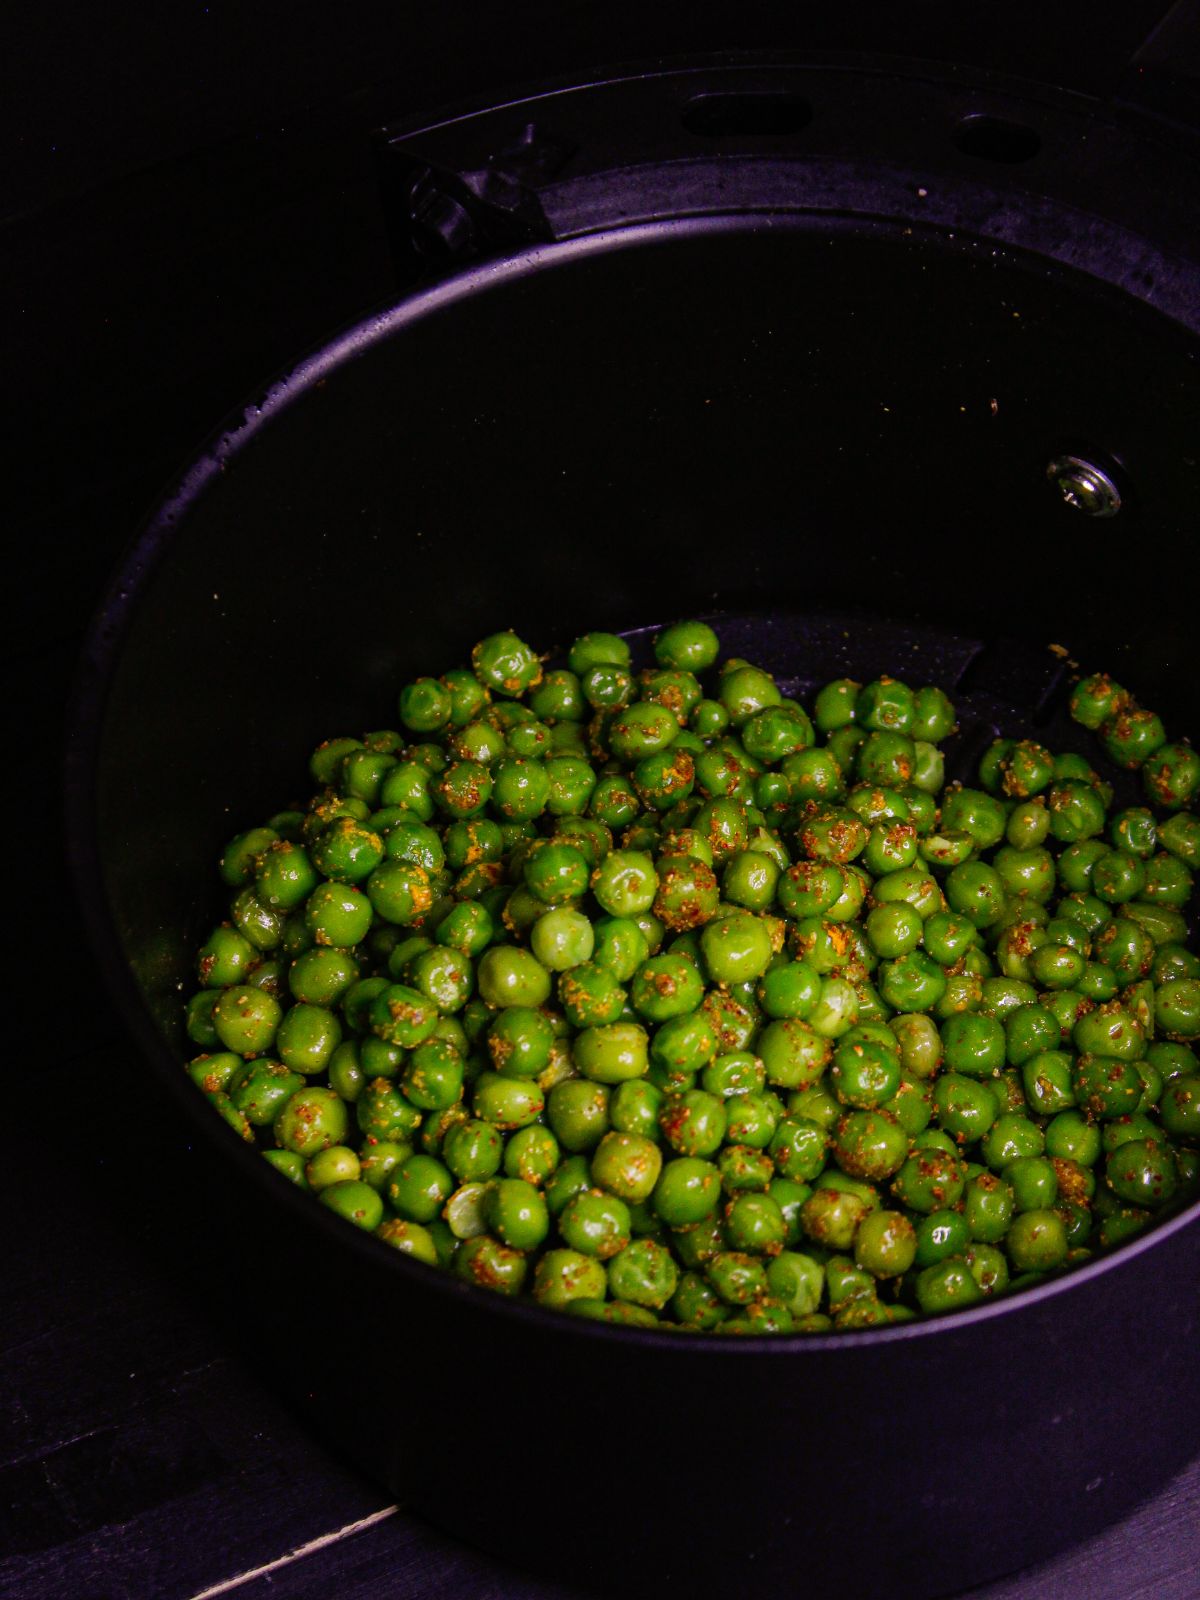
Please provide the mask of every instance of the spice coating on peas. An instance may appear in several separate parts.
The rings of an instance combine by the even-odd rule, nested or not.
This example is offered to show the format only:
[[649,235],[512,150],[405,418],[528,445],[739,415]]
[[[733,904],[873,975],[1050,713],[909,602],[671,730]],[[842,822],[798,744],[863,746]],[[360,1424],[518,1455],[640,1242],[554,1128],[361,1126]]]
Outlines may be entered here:
[[[1200,847],[1200,757],[1127,691],[1098,673],[1074,686],[1071,713],[1097,736],[1098,764],[1009,731],[983,752],[976,779],[945,785],[958,717],[944,690],[887,675],[829,682],[802,706],[786,676],[740,657],[721,663],[719,629],[685,618],[644,641],[593,630],[556,663],[507,629],[479,641],[466,668],[416,662],[398,689],[399,727],[329,740],[311,756],[312,798],[234,836],[218,864],[226,911],[200,949],[185,1030],[202,1055],[186,1069],[231,1130],[343,1220],[471,1285],[614,1324],[758,1336],[851,1330],[963,1309],[1109,1249],[1196,1196],[1200,1180],[1200,959],[1189,950],[1187,914]],[[1136,774],[1114,789],[1102,777],[1105,759]]]

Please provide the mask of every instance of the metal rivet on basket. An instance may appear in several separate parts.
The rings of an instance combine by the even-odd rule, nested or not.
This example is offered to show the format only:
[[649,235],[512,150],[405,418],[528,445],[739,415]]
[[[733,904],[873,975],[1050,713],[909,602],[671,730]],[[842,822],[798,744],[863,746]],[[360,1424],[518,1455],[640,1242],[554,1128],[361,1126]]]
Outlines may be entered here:
[[1099,466],[1080,457],[1067,455],[1052,459],[1046,470],[1048,479],[1056,486],[1064,502],[1092,517],[1111,517],[1117,514],[1122,504],[1120,492],[1112,478]]

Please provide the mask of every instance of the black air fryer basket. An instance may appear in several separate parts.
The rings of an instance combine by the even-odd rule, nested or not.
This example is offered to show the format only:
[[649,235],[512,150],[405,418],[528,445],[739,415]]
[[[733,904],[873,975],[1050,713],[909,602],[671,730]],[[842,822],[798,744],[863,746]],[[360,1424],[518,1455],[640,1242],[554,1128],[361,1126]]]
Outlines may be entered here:
[[1200,1211],[1195,1207],[1108,1257],[1015,1298],[928,1322],[834,1337],[723,1340],[614,1329],[508,1302],[377,1246],[285,1184],[215,1118],[180,1071],[179,987],[213,911],[211,864],[226,838],[303,786],[305,754],[321,737],[388,723],[399,683],[458,663],[481,634],[509,626],[541,648],[564,647],[586,626],[638,631],[693,613],[716,619],[724,650],[757,659],[800,691],[841,673],[943,683],[960,707],[960,775],[997,731],[1087,749],[1065,712],[1071,662],[1111,670],[1179,732],[1200,728],[1200,633],[1187,553],[1200,492],[1200,290],[1194,234],[1200,183],[1183,135],[1163,122],[1055,92],[863,63],[768,61],[687,65],[556,90],[382,138],[378,156],[405,296],[286,372],[213,439],[147,524],[99,617],[82,675],[70,774],[76,857],[93,939],[154,1080],[175,1098],[203,1155],[205,1223],[221,1241],[224,1290],[315,1426],[423,1515],[484,1546],[602,1585],[708,1594],[940,1595],[1037,1559],[1119,1516],[1194,1450],[1200,1406]]

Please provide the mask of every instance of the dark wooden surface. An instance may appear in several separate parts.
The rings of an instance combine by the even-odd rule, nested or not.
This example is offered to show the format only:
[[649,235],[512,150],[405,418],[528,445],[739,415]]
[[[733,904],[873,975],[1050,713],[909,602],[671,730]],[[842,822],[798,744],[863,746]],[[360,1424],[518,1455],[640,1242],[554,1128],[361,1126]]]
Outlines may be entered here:
[[[179,1186],[204,1182],[175,1127],[141,1091],[137,1063],[91,969],[66,873],[56,798],[64,708],[83,627],[109,568],[149,500],[216,418],[290,355],[388,295],[392,282],[367,159],[362,101],[346,94],[291,127],[175,156],[168,167],[126,162],[101,191],[71,187],[6,233],[17,351],[8,391],[22,398],[22,414],[7,435],[6,503],[20,553],[10,570],[1,649],[9,714],[4,884],[10,931],[21,935],[5,972],[9,1032],[4,1073],[4,1291],[0,1299],[0,1596],[24,1600],[188,1600],[232,1592],[245,1600],[294,1597],[579,1600],[581,1594],[482,1557],[417,1521],[322,1448],[271,1391],[269,1352],[249,1350],[211,1316],[190,1237],[177,1224]],[[1122,1524],[1052,1562],[977,1591],[974,1600],[1193,1600],[1200,1595],[1200,1460]],[[547,1514],[562,1514],[562,1500],[547,1488]]]

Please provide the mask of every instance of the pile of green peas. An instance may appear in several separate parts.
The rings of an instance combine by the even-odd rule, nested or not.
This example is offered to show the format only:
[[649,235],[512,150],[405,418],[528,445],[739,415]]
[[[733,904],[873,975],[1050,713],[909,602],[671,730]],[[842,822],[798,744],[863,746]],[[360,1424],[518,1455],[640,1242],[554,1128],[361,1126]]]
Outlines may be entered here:
[[625,638],[588,632],[555,670],[510,631],[482,639],[465,668],[403,686],[396,729],[324,742],[310,758],[313,798],[232,839],[219,862],[230,913],[203,945],[185,1027],[201,1053],[186,1069],[224,1119],[288,1179],[385,1244],[492,1290],[618,1324],[737,1333],[806,1333],[869,1327],[969,1306],[1077,1264],[1135,1233],[1200,1190],[1200,967],[1184,919],[1200,837],[1189,803],[1200,788],[1200,758],[1103,674],[1077,683],[1070,708],[1120,765],[1140,769],[1149,803],[1112,812],[1112,790],[1081,756],[1000,738],[983,754],[976,787],[945,783],[942,743],[957,730],[947,694],[887,677],[825,684],[808,711],[757,665],[720,655],[712,627],[686,620],[657,633],[653,666],[636,673]]

